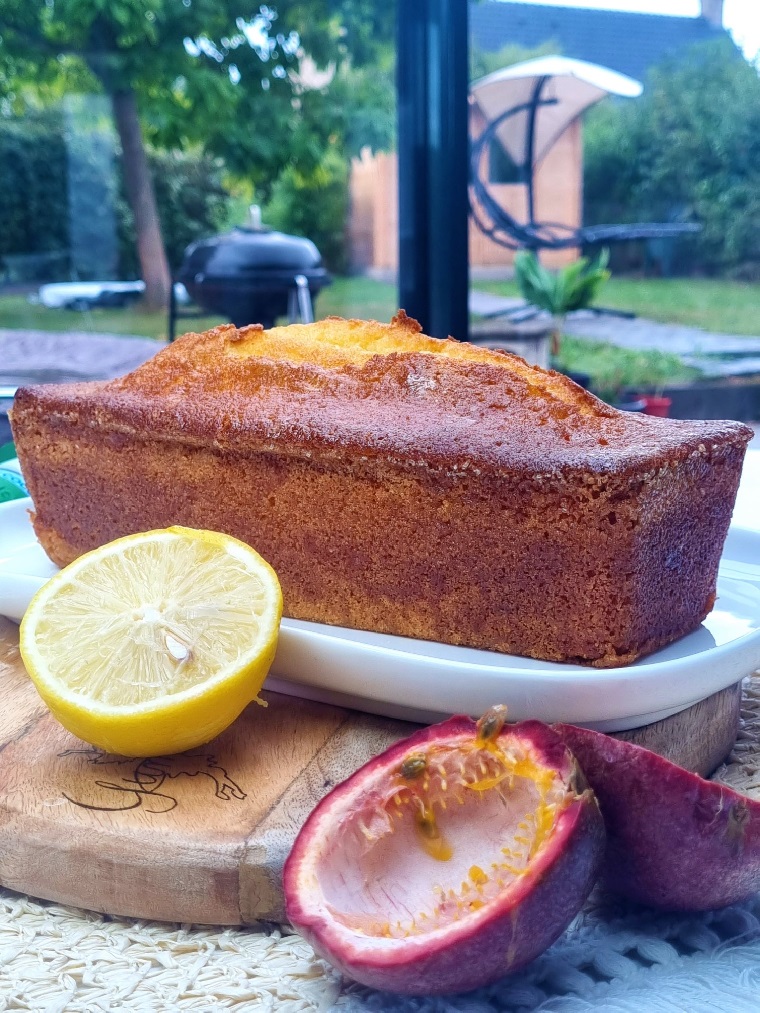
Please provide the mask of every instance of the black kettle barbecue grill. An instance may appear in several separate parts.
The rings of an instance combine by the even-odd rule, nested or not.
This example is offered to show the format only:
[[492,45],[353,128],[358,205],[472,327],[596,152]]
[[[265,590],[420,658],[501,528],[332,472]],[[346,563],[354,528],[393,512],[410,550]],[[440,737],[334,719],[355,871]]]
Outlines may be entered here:
[[[330,276],[322,264],[321,255],[312,241],[254,225],[234,228],[228,233],[196,242],[187,247],[176,281],[182,284],[195,304],[208,314],[224,316],[237,326],[259,323],[266,328],[274,327],[277,317],[287,316],[292,321],[312,322],[313,318],[313,301],[321,289],[331,283]],[[169,339],[174,340],[177,318],[202,315],[196,312],[185,312],[178,308],[175,287],[172,286],[169,318]]]

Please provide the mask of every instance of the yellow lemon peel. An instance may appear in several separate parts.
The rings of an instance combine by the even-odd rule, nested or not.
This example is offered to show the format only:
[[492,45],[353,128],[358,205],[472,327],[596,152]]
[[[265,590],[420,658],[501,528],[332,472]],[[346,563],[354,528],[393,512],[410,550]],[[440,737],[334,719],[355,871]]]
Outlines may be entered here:
[[249,545],[217,532],[173,527],[120,538],[80,557],[49,580],[34,597],[20,625],[20,649],[27,671],[56,719],[79,738],[109,752],[132,756],[161,755],[197,747],[221,733],[257,697],[276,652],[283,597],[275,571]]

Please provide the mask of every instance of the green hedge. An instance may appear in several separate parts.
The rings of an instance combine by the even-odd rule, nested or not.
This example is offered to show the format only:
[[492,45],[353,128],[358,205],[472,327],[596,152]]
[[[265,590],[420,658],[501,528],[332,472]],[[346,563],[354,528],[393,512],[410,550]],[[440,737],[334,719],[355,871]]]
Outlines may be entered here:
[[647,253],[677,272],[695,272],[752,280],[760,278],[760,77],[727,38],[694,46],[649,74],[642,97],[633,101],[606,102],[586,118],[584,204],[587,224],[681,220],[701,224],[701,232],[673,243],[650,244]]
[[40,254],[61,251],[68,247],[68,207],[66,165],[66,150],[61,119],[54,115],[47,115],[28,120],[0,120],[0,248],[0,257],[9,254]]
[[313,172],[304,173],[289,165],[280,175],[273,186],[271,199],[263,210],[263,223],[274,228],[312,240],[318,248],[327,267],[335,273],[345,273],[347,263],[346,230],[349,197],[347,160],[336,151],[329,150]]
[[[149,156],[166,251],[171,269],[175,271],[180,265],[185,248],[193,241],[219,232],[226,224],[228,206],[230,199],[221,182],[222,171],[219,162],[204,156],[191,156],[180,153],[154,153]],[[135,277],[139,276],[133,219],[122,190],[118,205],[118,219],[122,273]]]
[[[109,163],[107,147],[112,143],[107,133],[67,136],[64,117],[50,111],[42,115],[0,120],[0,259],[7,258],[6,267],[17,265],[20,272],[28,265],[27,281],[70,277],[71,267],[81,279],[115,274],[123,278],[139,277],[133,219],[125,198],[119,158],[112,160],[115,176],[105,179],[103,166]],[[167,254],[172,269],[179,265],[185,247],[196,239],[218,232],[224,225],[229,198],[221,183],[221,164],[209,158],[178,153],[150,153],[150,159]],[[76,232],[77,264],[42,255],[69,252]],[[48,275],[42,278],[38,264],[48,269]]]

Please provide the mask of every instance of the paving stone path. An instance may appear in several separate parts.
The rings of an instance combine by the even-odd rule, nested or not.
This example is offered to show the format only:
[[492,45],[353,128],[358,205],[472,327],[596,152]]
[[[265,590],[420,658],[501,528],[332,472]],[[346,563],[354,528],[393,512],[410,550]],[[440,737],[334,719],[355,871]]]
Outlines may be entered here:
[[163,343],[139,337],[73,331],[69,332],[52,332],[17,329],[0,329],[0,446],[11,438],[8,415],[16,387],[27,384],[114,378],[132,370],[155,354]]
[[[565,327],[566,334],[602,341],[633,350],[657,350],[670,352],[681,357],[686,364],[695,366],[709,376],[747,375],[760,372],[760,338],[707,332],[698,328],[658,322],[638,317],[629,319],[612,314],[581,311],[569,315]],[[487,317],[505,313],[524,305],[522,300],[474,290],[470,294],[470,311]]]
[[57,332],[17,329],[0,329],[0,385],[20,385],[25,383],[70,381],[94,379],[109,379],[130,371],[155,354],[161,346],[160,342],[140,337],[75,331]]
[[571,314],[566,326],[567,333],[611,343],[628,349],[665,351],[679,356],[686,364],[695,366],[710,376],[725,376],[758,373],[760,369],[760,337],[742,336],[707,332],[698,328],[657,322],[642,318],[625,319],[608,314],[594,314],[587,312]]

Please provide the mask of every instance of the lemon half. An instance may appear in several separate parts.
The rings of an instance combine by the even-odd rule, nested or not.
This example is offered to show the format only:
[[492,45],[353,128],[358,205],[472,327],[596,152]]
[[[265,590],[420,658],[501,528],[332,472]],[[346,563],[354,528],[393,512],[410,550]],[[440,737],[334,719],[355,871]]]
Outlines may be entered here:
[[106,751],[129,756],[161,755],[189,749],[209,741],[230,725],[259,692],[275,655],[283,599],[276,572],[256,551],[236,538],[210,531],[173,527],[119,538],[78,558],[48,581],[33,598],[20,626],[20,652],[29,674],[54,716],[74,735]]

